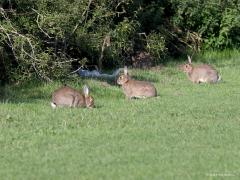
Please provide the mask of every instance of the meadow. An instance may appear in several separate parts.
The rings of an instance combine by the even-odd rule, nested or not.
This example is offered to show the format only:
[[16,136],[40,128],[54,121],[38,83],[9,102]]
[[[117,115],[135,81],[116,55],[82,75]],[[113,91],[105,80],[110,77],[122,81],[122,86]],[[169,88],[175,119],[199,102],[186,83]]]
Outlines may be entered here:
[[7,85],[0,89],[0,173],[1,179],[81,179],[138,179],[221,179],[229,178],[234,179],[240,179],[240,94],[240,52],[229,52],[224,54],[214,53],[207,53],[196,58],[197,63],[205,62],[213,64],[222,76],[222,81],[217,84],[192,84],[187,78],[185,74],[177,69],[178,62],[167,63],[161,70],[131,70],[130,74],[138,79],[151,81],[156,87],[159,95],[155,98],[136,100],[126,100],[120,87],[110,85],[98,80],[75,77],[68,81],[69,85],[81,90],[83,84],[88,84],[90,88],[90,93],[95,97],[96,109],[84,109],[62,108],[54,110],[50,107],[51,93],[60,86],[61,82],[48,83],[30,82],[18,85]]

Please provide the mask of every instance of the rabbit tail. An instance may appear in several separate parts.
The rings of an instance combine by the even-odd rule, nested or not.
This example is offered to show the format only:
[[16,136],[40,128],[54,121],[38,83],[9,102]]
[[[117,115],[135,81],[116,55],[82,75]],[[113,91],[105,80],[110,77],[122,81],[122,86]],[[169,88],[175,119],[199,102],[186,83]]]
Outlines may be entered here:
[[55,103],[53,102],[50,103],[52,108],[55,109],[57,107]]

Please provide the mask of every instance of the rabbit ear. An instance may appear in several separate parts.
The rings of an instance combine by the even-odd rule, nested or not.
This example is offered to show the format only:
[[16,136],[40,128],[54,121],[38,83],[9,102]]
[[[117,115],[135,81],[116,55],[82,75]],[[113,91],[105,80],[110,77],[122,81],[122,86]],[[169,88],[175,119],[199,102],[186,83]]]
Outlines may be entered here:
[[89,94],[89,89],[87,85],[84,85],[83,90],[84,95],[86,98]]
[[188,54],[188,61],[191,65],[192,61],[192,60],[190,56]]
[[127,75],[128,73],[127,66],[124,66],[124,75]]

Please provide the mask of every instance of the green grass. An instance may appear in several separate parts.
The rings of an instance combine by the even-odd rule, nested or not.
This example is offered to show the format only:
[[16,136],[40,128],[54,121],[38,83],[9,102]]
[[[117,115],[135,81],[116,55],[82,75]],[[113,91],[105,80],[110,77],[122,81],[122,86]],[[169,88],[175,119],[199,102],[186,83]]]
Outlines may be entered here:
[[222,60],[214,65],[221,73],[223,79],[221,83],[213,85],[206,84],[196,85],[187,80],[186,76],[172,65],[166,67],[161,71],[131,71],[132,75],[140,79],[151,80],[157,88],[159,96],[155,98],[140,100],[126,100],[120,88],[116,86],[104,86],[102,82],[94,80],[83,80],[76,78],[68,84],[80,90],[85,82],[89,85],[97,107],[91,110],[85,109],[63,109],[52,110],[50,106],[51,92],[61,85],[57,82],[52,84],[29,83],[21,85],[14,85],[1,88],[0,119],[0,179],[111,179],[184,179],[240,179],[240,173],[240,73],[240,56],[237,57]]

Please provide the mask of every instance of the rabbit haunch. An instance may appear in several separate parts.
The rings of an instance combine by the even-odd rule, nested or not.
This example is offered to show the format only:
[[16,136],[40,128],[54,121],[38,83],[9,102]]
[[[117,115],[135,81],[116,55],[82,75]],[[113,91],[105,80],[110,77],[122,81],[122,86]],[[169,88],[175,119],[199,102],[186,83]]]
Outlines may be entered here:
[[51,105],[53,108],[60,107],[85,107],[90,108],[94,107],[94,100],[92,96],[89,96],[89,90],[87,86],[84,86],[83,90],[83,94],[78,91],[68,86],[64,86],[54,91],[52,95],[52,100]]
[[218,82],[221,78],[218,73],[212,66],[205,64],[194,66],[192,65],[192,61],[189,55],[188,58],[188,63],[183,65],[181,68],[187,75],[189,79],[190,80],[194,83],[214,83]]
[[153,97],[157,96],[157,92],[155,87],[154,86],[154,85],[149,82],[145,81],[140,81],[132,79],[131,79],[129,75],[128,74],[126,66],[124,69],[124,75],[119,76],[117,83],[122,86],[123,91],[127,98],[130,99],[135,97],[136,98],[142,98]]

